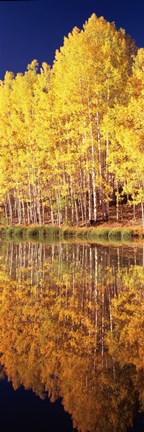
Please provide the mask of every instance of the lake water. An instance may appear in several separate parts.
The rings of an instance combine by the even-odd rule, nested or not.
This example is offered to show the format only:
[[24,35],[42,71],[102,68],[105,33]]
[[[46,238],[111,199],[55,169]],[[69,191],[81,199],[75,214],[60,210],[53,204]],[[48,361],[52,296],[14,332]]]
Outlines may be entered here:
[[57,431],[70,432],[74,431],[91,432],[144,432],[144,361],[144,246],[137,243],[126,245],[117,243],[113,246],[84,242],[66,242],[48,244],[33,242],[1,242],[0,247],[0,406],[1,431]]

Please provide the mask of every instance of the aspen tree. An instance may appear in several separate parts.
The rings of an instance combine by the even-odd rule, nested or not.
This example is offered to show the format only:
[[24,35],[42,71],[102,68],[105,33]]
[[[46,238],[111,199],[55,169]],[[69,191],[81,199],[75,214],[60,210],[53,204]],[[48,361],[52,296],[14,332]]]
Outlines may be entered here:
[[70,221],[74,224],[86,224],[89,219],[97,220],[99,210],[104,219],[108,219],[109,205],[113,192],[113,184],[117,192],[117,220],[119,216],[119,184],[123,187],[122,191],[132,195],[134,204],[141,204],[143,224],[144,224],[143,189],[144,180],[143,173],[143,155],[142,151],[143,121],[143,50],[139,50],[134,64],[136,50],[134,42],[126,35],[124,29],[117,30],[115,24],[107,22],[103,17],[97,18],[94,13],[84,25],[81,31],[76,27],[64,39],[64,44],[56,54],[52,69],[44,62],[39,72],[37,60],[33,60],[24,74],[17,74],[15,78],[12,73],[6,73],[4,81],[0,83],[0,134],[1,144],[0,169],[1,201],[4,207],[7,221],[12,224],[15,219],[19,223],[35,223],[56,222],[61,223]]

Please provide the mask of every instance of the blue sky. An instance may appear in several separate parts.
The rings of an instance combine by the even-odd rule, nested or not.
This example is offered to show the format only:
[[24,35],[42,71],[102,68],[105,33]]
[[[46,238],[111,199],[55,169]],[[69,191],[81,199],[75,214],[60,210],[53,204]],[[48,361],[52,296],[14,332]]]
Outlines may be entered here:
[[63,38],[71,31],[74,26],[81,28],[84,23],[94,11],[98,17],[103,16],[108,21],[114,21],[117,27],[123,27],[135,40],[138,47],[144,47],[144,0],[89,0],[32,0],[22,1],[19,0],[15,1],[0,1],[0,78],[2,80],[7,69],[16,73],[25,71],[27,66],[33,59],[37,59],[40,65],[44,61],[52,65],[55,54],[55,50],[59,48],[63,43]]

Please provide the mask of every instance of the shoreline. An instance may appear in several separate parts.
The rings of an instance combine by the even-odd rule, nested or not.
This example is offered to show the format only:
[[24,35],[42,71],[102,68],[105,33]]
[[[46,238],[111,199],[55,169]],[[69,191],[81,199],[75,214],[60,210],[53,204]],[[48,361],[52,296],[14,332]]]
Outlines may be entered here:
[[89,240],[94,240],[121,241],[130,241],[136,239],[144,239],[144,231],[141,225],[125,225],[105,223],[96,227],[88,226],[81,227],[62,225],[60,227],[57,225],[31,225],[27,226],[21,225],[7,226],[0,226],[0,237],[8,239],[21,240],[30,240],[34,239],[42,241],[47,239],[57,239],[62,240],[70,238],[79,238]]

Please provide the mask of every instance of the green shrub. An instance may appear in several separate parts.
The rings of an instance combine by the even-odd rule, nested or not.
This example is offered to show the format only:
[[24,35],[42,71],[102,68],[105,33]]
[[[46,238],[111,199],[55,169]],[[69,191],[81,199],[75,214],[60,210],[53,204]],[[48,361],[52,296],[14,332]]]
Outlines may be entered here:
[[62,234],[64,238],[69,237],[75,236],[76,232],[76,230],[71,227],[67,226],[63,226],[62,228],[61,226]]
[[27,239],[32,238],[38,238],[39,237],[39,233],[37,228],[35,227],[29,227],[31,228],[27,228],[26,231],[26,238],[29,238]]
[[0,235],[3,235],[1,236],[5,235],[6,231],[6,228],[4,227],[0,227]]
[[104,227],[100,228],[101,227],[97,228],[93,228],[89,229],[88,234],[88,238],[91,239],[95,239],[104,238],[104,239],[108,238],[109,230],[109,228]]
[[25,237],[26,229],[27,228],[21,227],[15,227],[13,235],[18,237],[23,238]]
[[25,237],[25,235],[26,229],[24,227],[20,226],[12,226],[14,227],[10,227],[2,228],[0,231],[0,233],[7,238],[17,239],[21,239]]
[[115,240],[113,239],[117,240],[121,240],[121,230],[118,228],[114,228],[110,230],[108,235],[108,239],[111,240]]
[[14,231],[14,227],[7,227],[6,230],[6,236],[11,237],[13,236]]
[[132,231],[129,229],[123,229],[121,233],[121,239],[124,240],[131,240],[132,236]]
[[41,240],[48,238],[60,237],[62,234],[60,229],[58,226],[54,226],[50,225],[51,226],[32,226],[27,228],[26,231],[26,237],[29,238],[33,238]]
[[75,231],[75,236],[79,238],[87,238],[88,234],[88,229],[86,228],[77,228]]
[[51,238],[56,237],[60,237],[61,235],[61,230],[58,226],[54,225],[48,225],[50,226],[45,226],[44,229],[43,233],[44,237],[49,237]]

